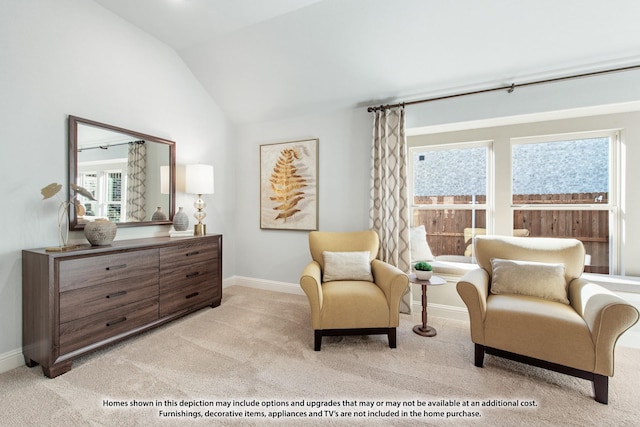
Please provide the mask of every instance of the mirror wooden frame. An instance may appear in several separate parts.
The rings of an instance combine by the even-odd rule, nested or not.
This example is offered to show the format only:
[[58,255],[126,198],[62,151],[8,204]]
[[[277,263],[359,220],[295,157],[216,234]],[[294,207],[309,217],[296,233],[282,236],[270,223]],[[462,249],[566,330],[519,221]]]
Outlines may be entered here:
[[[71,184],[77,184],[78,164],[78,125],[81,124],[109,130],[134,137],[141,140],[162,144],[166,144],[169,148],[169,212],[167,220],[155,221],[118,222],[117,227],[127,227],[157,225],[171,225],[175,210],[176,168],[176,153],[175,142],[173,141],[95,121],[81,118],[76,116],[69,115],[68,120],[69,151],[68,200],[71,200],[73,196],[71,189]],[[78,221],[75,205],[72,203],[69,208],[69,230],[83,230],[85,223]]]

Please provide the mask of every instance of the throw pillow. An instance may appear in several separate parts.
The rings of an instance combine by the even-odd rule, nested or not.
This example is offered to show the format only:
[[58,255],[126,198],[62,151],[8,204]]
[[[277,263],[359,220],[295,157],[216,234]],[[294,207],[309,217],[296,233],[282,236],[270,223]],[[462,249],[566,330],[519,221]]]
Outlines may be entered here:
[[323,251],[324,268],[323,275],[323,282],[343,280],[352,280],[373,281],[373,277],[371,272],[370,255],[370,251],[354,252],[335,252]]
[[527,295],[568,304],[567,291],[567,286],[564,275],[565,271],[564,264],[554,264],[508,260],[491,258],[492,272],[491,294],[510,294]]
[[412,264],[418,261],[433,261],[435,259],[429,247],[426,237],[426,230],[424,225],[410,228],[410,236],[411,262]]

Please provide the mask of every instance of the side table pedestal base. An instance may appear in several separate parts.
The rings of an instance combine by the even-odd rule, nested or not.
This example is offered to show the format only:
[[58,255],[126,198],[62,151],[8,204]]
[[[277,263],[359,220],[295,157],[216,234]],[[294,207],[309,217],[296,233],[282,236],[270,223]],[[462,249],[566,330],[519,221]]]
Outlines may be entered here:
[[420,323],[419,325],[415,325],[413,328],[413,332],[419,335],[426,337],[432,337],[437,335],[437,333],[436,329],[431,326],[427,325],[425,329]]

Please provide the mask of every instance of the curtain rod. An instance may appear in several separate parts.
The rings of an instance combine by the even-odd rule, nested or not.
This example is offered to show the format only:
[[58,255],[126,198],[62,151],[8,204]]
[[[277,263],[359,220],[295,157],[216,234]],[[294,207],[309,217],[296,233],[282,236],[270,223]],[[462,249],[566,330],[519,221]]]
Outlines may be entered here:
[[111,147],[122,146],[120,145],[137,144],[145,144],[145,140],[135,140],[137,141],[133,141],[118,143],[88,147],[85,148],[79,147],[77,151],[80,152],[88,150],[97,149],[101,149],[106,150]]
[[523,87],[545,84],[568,80],[589,77],[606,74],[640,69],[640,65],[635,65],[599,71],[541,80],[517,84],[513,83],[510,85],[455,94],[417,100],[385,105],[367,107],[367,112],[374,112],[380,110],[384,110],[389,108],[402,107],[409,105],[438,101],[446,99],[454,98],[491,92],[506,90],[508,93],[512,93],[516,88]]

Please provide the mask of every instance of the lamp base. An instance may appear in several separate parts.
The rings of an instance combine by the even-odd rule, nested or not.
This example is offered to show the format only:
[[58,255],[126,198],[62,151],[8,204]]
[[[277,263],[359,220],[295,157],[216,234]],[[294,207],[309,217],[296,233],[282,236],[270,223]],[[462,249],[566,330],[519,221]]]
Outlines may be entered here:
[[206,235],[206,224],[199,223],[194,225],[194,235],[197,236],[201,236]]

